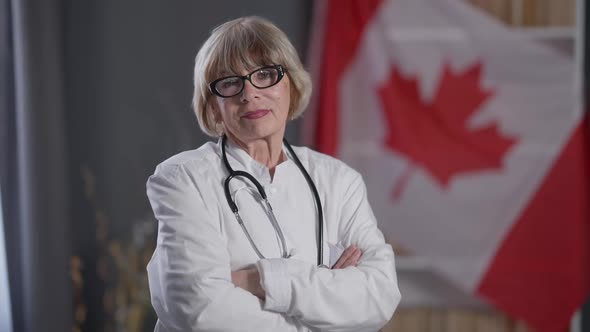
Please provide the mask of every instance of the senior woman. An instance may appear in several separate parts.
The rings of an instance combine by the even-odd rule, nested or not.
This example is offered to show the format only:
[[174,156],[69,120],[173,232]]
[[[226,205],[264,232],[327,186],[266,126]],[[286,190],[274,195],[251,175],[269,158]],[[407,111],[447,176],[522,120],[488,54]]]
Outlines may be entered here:
[[216,28],[197,54],[194,72],[194,108],[201,130],[219,140],[174,156],[159,165],[147,182],[147,193],[159,226],[157,246],[148,268],[152,304],[158,316],[157,331],[377,331],[390,319],[400,299],[391,247],[385,243],[369,205],[362,177],[342,162],[304,147],[292,147],[283,139],[287,122],[301,115],[308,103],[311,90],[310,78],[285,34],[269,21],[256,17],[246,17],[227,22]]

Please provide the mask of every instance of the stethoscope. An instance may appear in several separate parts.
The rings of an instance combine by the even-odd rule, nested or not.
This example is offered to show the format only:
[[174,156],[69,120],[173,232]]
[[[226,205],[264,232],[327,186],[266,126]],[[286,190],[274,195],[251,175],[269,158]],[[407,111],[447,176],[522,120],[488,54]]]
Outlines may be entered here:
[[[262,186],[252,175],[247,172],[238,170],[238,171],[233,170],[227,159],[225,147],[227,139],[227,135],[223,135],[221,144],[222,152],[222,159],[225,166],[229,172],[229,176],[224,180],[224,190],[227,201],[238,222],[254,250],[261,260],[266,258],[258,248],[250,235],[239,213],[238,208],[231,196],[229,182],[236,177],[243,177],[248,179],[257,189],[267,209],[270,221],[278,237],[283,258],[289,258],[290,256],[287,251],[286,242],[281,228],[273,211],[272,207],[267,198],[266,192]],[[313,194],[318,214],[318,239],[317,264],[321,267],[326,267],[323,263],[323,212],[318,192],[316,187],[310,176],[286,139],[282,139],[293,160],[305,178]]]

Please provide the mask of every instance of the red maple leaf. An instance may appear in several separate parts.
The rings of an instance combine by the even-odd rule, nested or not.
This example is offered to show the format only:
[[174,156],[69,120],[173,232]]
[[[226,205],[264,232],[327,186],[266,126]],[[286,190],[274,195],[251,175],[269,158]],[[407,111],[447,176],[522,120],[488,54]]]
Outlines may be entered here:
[[[498,126],[494,123],[481,128],[471,129],[468,125],[469,119],[493,93],[482,89],[479,84],[482,66],[479,62],[464,71],[454,74],[446,64],[435,96],[431,102],[427,103],[420,98],[417,79],[406,78],[394,67],[388,82],[381,86],[378,91],[381,99],[386,120],[389,130],[384,143],[387,148],[405,155],[411,161],[412,165],[420,167],[429,172],[443,187],[447,187],[453,175],[462,172],[501,168],[503,157],[511,146],[516,143],[516,139],[502,136],[498,133]],[[397,189],[402,188],[414,167],[410,167],[397,185]],[[400,191],[396,190],[393,195],[398,196]]]

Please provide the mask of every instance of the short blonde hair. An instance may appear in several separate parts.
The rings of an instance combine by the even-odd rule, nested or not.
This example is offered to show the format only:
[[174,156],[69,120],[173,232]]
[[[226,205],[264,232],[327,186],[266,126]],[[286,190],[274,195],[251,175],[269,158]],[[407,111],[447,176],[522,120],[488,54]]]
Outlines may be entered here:
[[290,99],[289,120],[295,119],[303,113],[309,103],[312,87],[310,75],[304,68],[295,49],[284,32],[268,20],[254,16],[237,19],[224,23],[213,30],[210,36],[204,43],[196,56],[194,72],[194,85],[193,108],[200,126],[205,133],[211,136],[219,136],[224,132],[217,124],[210,100],[213,95],[210,90],[209,83],[218,78],[223,74],[232,73],[238,74],[238,71],[273,64],[279,64],[285,67],[291,84]]

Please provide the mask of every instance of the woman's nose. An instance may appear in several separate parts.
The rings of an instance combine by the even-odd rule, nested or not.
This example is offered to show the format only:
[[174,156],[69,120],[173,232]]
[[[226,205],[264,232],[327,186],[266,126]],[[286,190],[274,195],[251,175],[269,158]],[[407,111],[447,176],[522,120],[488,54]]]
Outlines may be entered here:
[[252,84],[249,80],[245,80],[244,83],[244,87],[240,95],[240,100],[243,102],[251,101],[252,99],[257,98],[259,93],[259,89],[258,89],[252,85]]

